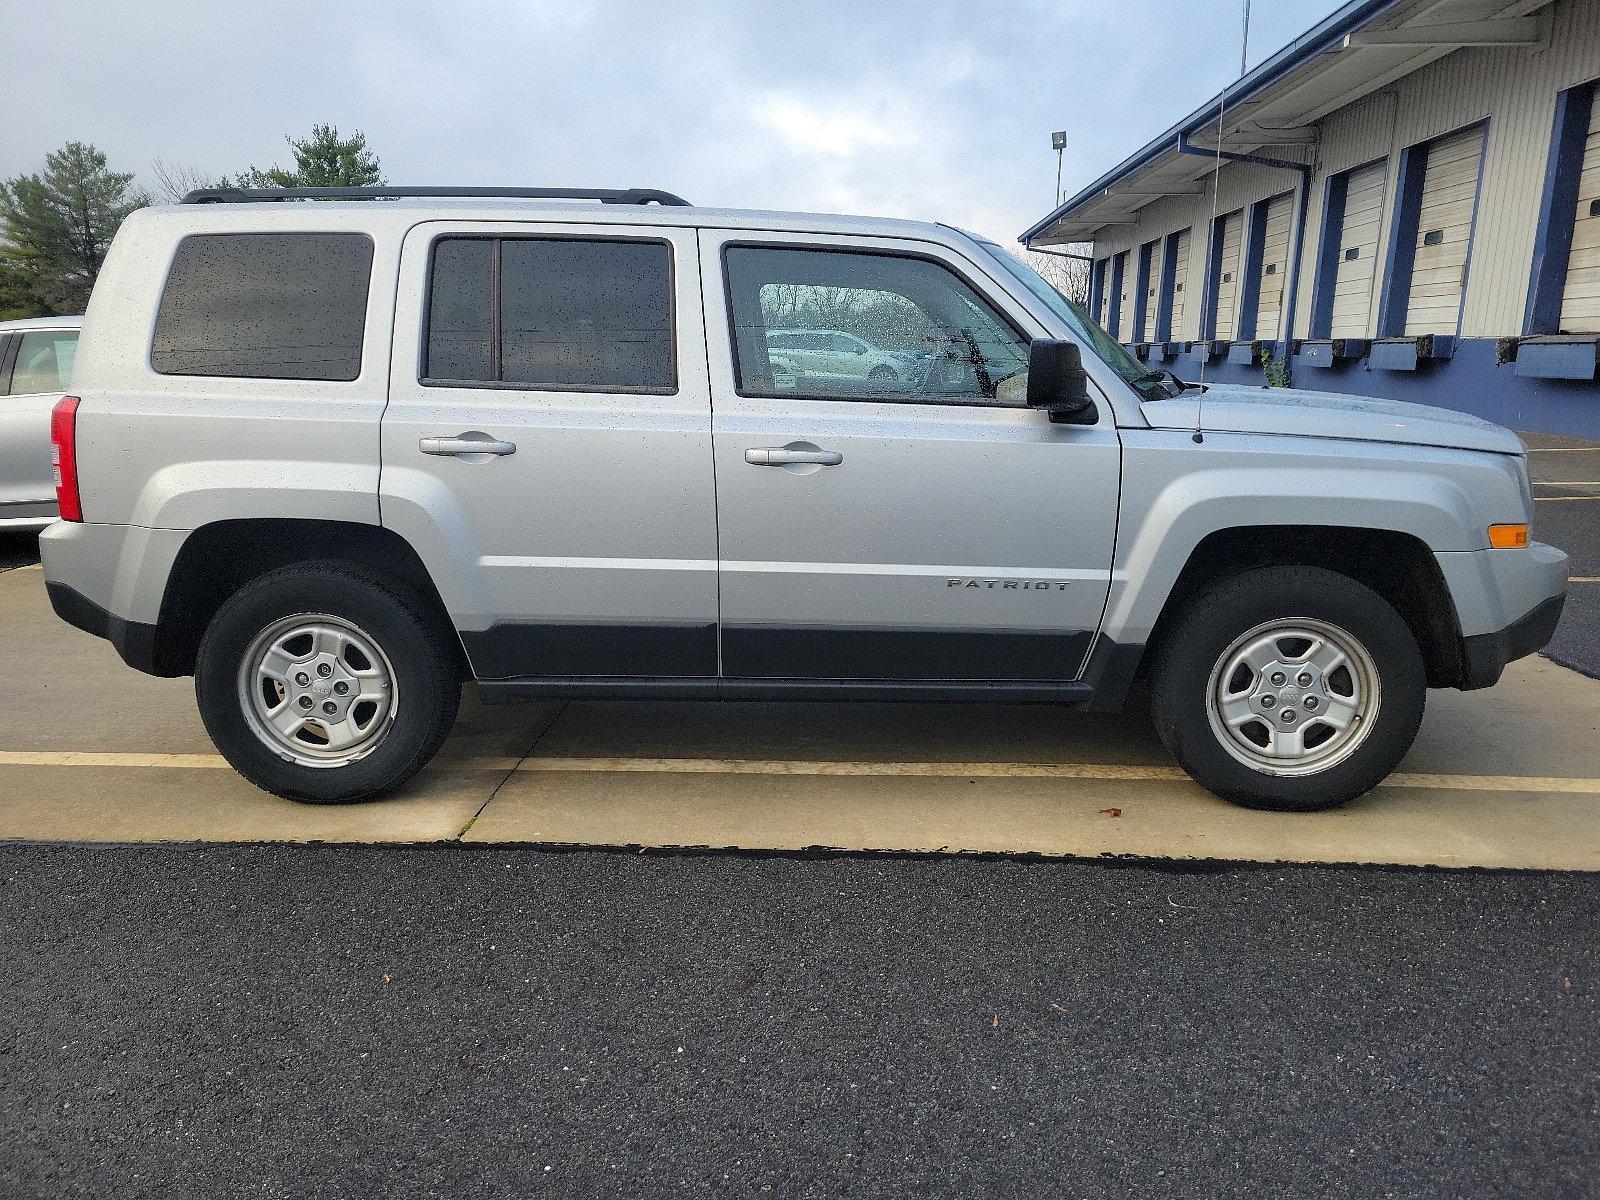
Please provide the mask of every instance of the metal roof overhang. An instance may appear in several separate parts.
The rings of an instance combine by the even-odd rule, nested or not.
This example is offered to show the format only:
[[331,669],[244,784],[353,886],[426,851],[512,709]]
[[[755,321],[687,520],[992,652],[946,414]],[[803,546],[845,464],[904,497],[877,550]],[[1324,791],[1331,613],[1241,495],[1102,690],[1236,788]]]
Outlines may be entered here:
[[1535,46],[1548,42],[1548,14],[1547,0],[1352,0],[1022,233],[1018,240],[1033,247],[1088,242],[1101,228],[1135,223],[1140,208],[1163,196],[1197,194],[1216,163],[1179,150],[1180,139],[1215,149],[1220,115],[1223,150],[1249,154],[1269,147],[1278,158],[1309,157],[1302,149],[1315,145],[1319,119],[1466,45]]

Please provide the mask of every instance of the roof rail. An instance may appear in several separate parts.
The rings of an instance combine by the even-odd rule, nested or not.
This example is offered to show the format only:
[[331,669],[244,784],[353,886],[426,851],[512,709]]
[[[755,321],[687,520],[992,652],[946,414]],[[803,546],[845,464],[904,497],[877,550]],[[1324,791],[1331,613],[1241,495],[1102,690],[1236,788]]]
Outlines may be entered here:
[[656,189],[596,189],[580,188],[355,186],[351,187],[211,188],[190,191],[178,202],[186,204],[268,202],[309,199],[367,200],[372,199],[435,197],[557,199],[596,200],[609,204],[689,206],[688,201],[671,193]]

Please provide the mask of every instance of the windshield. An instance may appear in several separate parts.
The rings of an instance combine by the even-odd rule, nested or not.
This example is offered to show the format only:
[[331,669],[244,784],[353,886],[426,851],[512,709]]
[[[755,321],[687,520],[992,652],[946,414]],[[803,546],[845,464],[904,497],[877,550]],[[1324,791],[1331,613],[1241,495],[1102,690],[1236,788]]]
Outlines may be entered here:
[[975,239],[989,255],[1064,321],[1080,342],[1088,344],[1102,361],[1138,391],[1143,399],[1168,399],[1179,389],[1159,374],[1149,371],[1094,320],[1082,306],[1064,296],[1033,268],[995,243],[982,239]]

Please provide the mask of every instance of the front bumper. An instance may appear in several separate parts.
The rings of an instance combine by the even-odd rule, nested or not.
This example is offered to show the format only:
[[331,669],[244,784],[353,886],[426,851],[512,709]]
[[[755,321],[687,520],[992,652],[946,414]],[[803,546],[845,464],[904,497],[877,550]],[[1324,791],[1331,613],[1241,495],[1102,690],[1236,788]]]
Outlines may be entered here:
[[1524,547],[1435,554],[1454,605],[1459,635],[1459,679],[1450,683],[1466,691],[1496,684],[1506,664],[1541,649],[1551,638],[1564,604],[1569,571],[1568,555],[1555,547],[1536,542]]
[[1463,690],[1487,687],[1497,683],[1506,664],[1537,652],[1550,642],[1563,610],[1566,594],[1562,592],[1545,600],[1523,616],[1499,631],[1462,638],[1463,672]]

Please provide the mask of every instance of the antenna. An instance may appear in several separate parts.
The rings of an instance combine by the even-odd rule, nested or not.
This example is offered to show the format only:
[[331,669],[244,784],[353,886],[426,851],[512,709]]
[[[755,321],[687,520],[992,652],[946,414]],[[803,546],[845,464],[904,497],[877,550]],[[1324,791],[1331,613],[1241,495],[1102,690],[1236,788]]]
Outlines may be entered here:
[[[1219,100],[1213,180],[1211,220],[1207,230],[1215,237],[1219,198],[1224,120],[1228,95],[1228,85],[1224,84]],[[1197,396],[1195,424],[1192,440],[1196,443],[1203,443],[1203,408],[1206,391],[1204,378],[1209,354],[1201,361],[1199,379],[1200,390]],[[1241,60],[1239,77],[1241,81],[1247,73],[1248,46],[1251,0],[1243,0]],[[1202,307],[1201,319],[1203,326],[1208,318],[1207,310],[1214,306],[1213,289],[1208,286],[1205,290],[1206,303]]]

